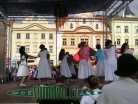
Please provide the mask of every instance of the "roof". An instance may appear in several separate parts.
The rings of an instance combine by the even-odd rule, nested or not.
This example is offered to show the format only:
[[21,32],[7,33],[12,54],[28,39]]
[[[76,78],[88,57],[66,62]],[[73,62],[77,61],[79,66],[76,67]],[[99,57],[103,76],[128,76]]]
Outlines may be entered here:
[[0,0],[0,4],[4,11],[6,15],[11,16],[25,16],[44,15],[48,16],[49,15],[53,15],[53,7],[58,3],[61,1],[65,6],[66,4],[67,9],[69,14],[73,14],[89,12],[102,11],[107,8],[110,8],[108,7],[112,5],[111,4],[116,0]]
[[125,16],[128,15],[134,15],[135,17],[135,15],[131,10],[129,6],[127,6],[125,12]]

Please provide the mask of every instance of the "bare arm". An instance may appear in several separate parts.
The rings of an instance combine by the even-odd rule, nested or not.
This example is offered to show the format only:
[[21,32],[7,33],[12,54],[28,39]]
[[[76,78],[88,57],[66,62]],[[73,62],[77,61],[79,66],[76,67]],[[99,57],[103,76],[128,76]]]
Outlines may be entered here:
[[26,54],[26,56],[30,59],[32,59],[37,58],[37,57]]

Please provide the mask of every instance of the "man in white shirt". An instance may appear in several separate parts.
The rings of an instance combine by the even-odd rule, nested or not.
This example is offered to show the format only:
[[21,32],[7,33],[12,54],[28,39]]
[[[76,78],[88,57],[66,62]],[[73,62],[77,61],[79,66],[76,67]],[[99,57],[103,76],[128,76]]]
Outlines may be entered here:
[[138,62],[132,55],[128,54],[125,54],[121,55],[118,59],[118,65],[117,69],[118,68],[115,72],[115,74],[119,76],[120,77],[119,80],[113,82],[107,85],[103,86],[102,90],[102,94],[99,97],[97,104],[138,104],[138,83],[133,80],[134,78],[135,80],[138,74]]

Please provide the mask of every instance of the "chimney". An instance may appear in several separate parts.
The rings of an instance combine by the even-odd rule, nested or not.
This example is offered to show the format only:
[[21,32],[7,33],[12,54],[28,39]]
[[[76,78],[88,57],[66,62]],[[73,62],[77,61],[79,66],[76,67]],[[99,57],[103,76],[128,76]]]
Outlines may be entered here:
[[122,13],[122,17],[125,17],[125,15],[123,11]]

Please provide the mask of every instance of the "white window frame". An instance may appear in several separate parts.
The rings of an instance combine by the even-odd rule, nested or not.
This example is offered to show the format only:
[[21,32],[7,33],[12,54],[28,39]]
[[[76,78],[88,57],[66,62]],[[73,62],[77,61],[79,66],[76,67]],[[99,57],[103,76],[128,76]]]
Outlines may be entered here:
[[125,39],[125,43],[129,43],[129,39]]
[[71,46],[74,46],[75,44],[75,39],[72,38],[71,41]]
[[135,39],[135,45],[138,45],[138,39]]
[[94,28],[99,29],[99,24],[96,24],[96,27]]
[[26,39],[30,39],[30,34],[28,33],[26,33]]
[[67,45],[67,39],[65,38],[63,38],[63,42],[62,45],[65,46]]
[[19,45],[17,45],[16,48],[16,52],[19,53],[19,50],[21,46]]
[[45,39],[45,33],[42,33],[41,35],[41,39]]
[[21,33],[17,33],[17,39],[21,39]]
[[127,33],[129,32],[129,27],[127,26],[124,27],[124,32]]
[[138,33],[138,26],[135,26],[135,33]]
[[117,39],[116,44],[117,45],[121,45],[121,39]]
[[53,53],[53,46],[51,45],[49,45],[49,53]]
[[26,48],[25,50],[28,54],[30,51],[30,45],[26,45],[25,48]]
[[49,35],[49,39],[53,39],[53,34],[51,32]]
[[121,32],[121,27],[120,26],[116,26],[116,32],[119,33]]
[[99,44],[101,44],[101,40],[100,39],[96,39],[96,45]]

